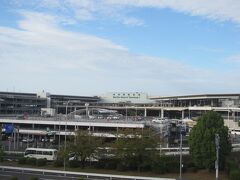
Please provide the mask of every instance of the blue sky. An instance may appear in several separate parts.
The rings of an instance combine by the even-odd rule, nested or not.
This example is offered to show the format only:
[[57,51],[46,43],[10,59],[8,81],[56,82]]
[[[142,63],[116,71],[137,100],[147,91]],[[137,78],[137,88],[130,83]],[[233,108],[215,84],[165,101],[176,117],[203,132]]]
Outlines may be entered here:
[[236,0],[217,0],[213,1],[207,0],[123,0],[119,1],[111,0],[32,0],[28,1],[22,0],[3,0],[0,5],[0,74],[1,78],[0,91],[37,92],[43,90],[59,94],[92,95],[98,95],[114,91],[145,92],[151,95],[176,95],[214,93],[239,93],[240,65],[240,3]]

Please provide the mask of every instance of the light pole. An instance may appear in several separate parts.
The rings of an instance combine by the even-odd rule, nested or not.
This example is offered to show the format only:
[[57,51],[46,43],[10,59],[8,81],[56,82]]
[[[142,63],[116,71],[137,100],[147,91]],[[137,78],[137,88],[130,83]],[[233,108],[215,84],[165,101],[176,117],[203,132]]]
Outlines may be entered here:
[[181,180],[182,178],[182,134],[180,129],[180,165],[179,163],[180,167],[180,171],[179,178]]
[[229,103],[228,105],[228,128],[230,128],[230,124],[229,113]]
[[215,139],[216,153],[215,170],[216,168],[216,180],[218,180],[219,176],[218,178],[218,171],[219,165],[218,167],[219,159],[219,143],[220,139],[219,134],[215,134]]
[[68,100],[66,106],[66,111],[65,116],[66,114],[65,123],[65,135],[64,148],[64,172],[66,169],[66,136],[67,122],[67,113],[68,105],[70,101],[71,100]]

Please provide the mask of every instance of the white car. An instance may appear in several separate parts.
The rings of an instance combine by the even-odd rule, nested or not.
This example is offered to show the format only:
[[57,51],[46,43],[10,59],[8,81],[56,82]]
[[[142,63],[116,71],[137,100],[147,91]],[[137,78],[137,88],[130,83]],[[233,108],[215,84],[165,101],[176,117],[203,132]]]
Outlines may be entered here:
[[167,119],[163,118],[156,118],[151,121],[154,123],[164,124],[167,123]]
[[31,138],[27,139],[29,138],[26,138],[22,139],[22,142],[26,143],[30,143],[34,142],[34,139]]

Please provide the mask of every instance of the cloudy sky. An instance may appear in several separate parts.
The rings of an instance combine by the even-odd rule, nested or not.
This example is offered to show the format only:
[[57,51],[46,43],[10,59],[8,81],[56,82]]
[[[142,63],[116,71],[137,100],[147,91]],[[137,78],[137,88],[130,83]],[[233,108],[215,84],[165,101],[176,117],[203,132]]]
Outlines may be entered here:
[[145,92],[151,95],[176,95],[214,93],[240,93],[240,0],[122,0],[5,0],[1,0],[0,7],[0,91],[31,92],[37,92],[43,90],[56,94],[93,95],[99,95],[109,92],[117,91],[140,92]]

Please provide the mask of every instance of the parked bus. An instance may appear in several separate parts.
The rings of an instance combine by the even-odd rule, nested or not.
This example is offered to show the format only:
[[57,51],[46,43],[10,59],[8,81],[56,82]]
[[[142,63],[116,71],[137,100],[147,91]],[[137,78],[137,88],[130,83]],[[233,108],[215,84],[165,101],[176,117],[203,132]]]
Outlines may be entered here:
[[53,161],[57,159],[57,151],[56,149],[52,149],[36,148],[28,148],[25,150],[24,157],[32,158],[41,159],[47,159],[49,161]]
[[236,135],[240,135],[240,129],[232,129],[231,132],[231,134]]

